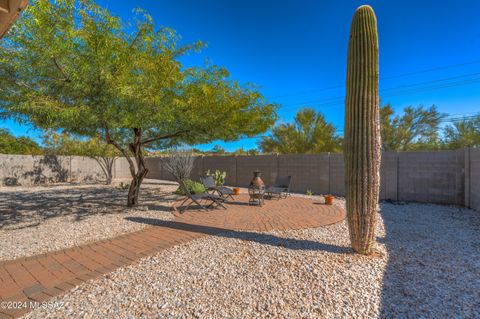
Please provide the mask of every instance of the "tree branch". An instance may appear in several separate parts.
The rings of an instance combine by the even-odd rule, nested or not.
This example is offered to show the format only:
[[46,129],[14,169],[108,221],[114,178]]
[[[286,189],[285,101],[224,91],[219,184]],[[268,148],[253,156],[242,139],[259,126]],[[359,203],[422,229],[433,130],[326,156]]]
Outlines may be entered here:
[[57,69],[61,72],[63,76],[65,81],[69,83],[71,82],[70,78],[69,77],[65,72],[63,69],[58,63],[55,57],[52,57],[53,62]]
[[135,175],[135,166],[129,155],[127,151],[119,145],[116,141],[112,140],[110,134],[108,126],[104,123],[103,127],[104,125],[105,136],[107,144],[110,144],[117,148],[123,155],[129,163],[129,167],[132,177],[136,176]]
[[169,134],[158,135],[153,137],[148,138],[140,142],[142,143],[139,144],[143,145],[151,143],[158,140],[172,138],[177,137],[187,132],[183,131],[180,131],[175,133]]

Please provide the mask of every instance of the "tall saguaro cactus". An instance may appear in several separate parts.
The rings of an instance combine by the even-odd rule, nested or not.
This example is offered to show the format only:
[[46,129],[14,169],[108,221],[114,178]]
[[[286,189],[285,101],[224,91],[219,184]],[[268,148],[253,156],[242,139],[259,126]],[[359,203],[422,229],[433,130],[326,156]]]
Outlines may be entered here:
[[380,144],[379,106],[378,83],[379,74],[378,57],[378,39],[375,13],[370,6],[365,5],[357,9],[352,20],[348,51],[345,111],[345,171],[347,216],[352,247],[356,253],[370,254],[375,240],[375,227],[379,196],[381,151]]

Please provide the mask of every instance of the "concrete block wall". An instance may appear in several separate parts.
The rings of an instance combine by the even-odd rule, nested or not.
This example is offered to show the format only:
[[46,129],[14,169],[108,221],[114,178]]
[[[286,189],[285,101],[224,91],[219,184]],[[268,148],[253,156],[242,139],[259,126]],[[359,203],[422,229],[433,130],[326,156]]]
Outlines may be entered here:
[[[165,180],[174,181],[175,179],[165,167],[163,163],[165,160],[165,158],[160,158],[160,165],[162,165],[162,169],[161,174],[163,180]],[[149,174],[147,174],[146,178],[151,178]],[[149,168],[148,165],[147,167]]]
[[[382,155],[380,199],[384,199],[461,205],[480,210],[480,148],[472,148],[463,150],[426,152],[386,152]],[[193,180],[198,180],[200,175],[208,169],[213,170],[218,169],[227,172],[226,185],[246,187],[252,178],[252,172],[259,169],[266,184],[273,184],[277,176],[292,175],[292,191],[302,193],[309,189],[316,193],[325,194],[329,193],[341,196],[345,194],[343,154],[319,154],[241,156],[200,156],[196,158],[191,176]],[[65,156],[0,155],[0,185],[34,185],[44,183],[69,182],[95,182],[104,180],[103,172],[96,161],[87,157]],[[147,178],[174,180],[162,163],[162,158],[147,158],[146,163],[149,170]],[[118,179],[131,178],[128,161],[124,158],[117,158],[114,164],[114,178]]]
[[[174,181],[175,179],[164,166],[165,158],[161,157],[156,158],[145,158],[146,165],[149,171],[147,174],[146,178],[153,179],[160,179],[165,180]],[[194,160],[194,166],[190,175],[190,178],[198,181],[200,175],[203,171],[203,157],[196,157]]]
[[388,199],[396,201],[398,200],[398,163],[398,158],[399,156],[397,152],[385,152],[382,154],[381,171],[381,180],[380,195],[380,199]]
[[261,177],[265,184],[273,184],[277,176],[278,172],[278,160],[277,155],[260,155],[256,156],[237,156],[236,159],[237,166],[236,169],[237,182],[237,186],[244,187],[248,186],[253,177],[253,171],[257,170],[261,171]]
[[328,193],[333,195],[344,196],[345,194],[345,168],[343,154],[330,154],[329,167],[329,189]]
[[329,181],[328,170],[329,154],[307,154],[303,155],[278,155],[278,176],[292,176],[291,190],[295,192],[304,192],[309,189],[316,192],[325,193],[329,193]]
[[463,205],[464,201],[464,174],[463,170],[464,162],[464,150],[458,151],[426,152],[402,152],[398,153],[398,187],[397,191],[398,200],[403,201],[408,201],[427,202],[445,204],[454,204]]
[[[129,168],[129,164],[126,158],[122,157],[120,157],[115,159],[113,169],[113,178],[116,179],[127,179],[131,178],[131,174]],[[131,158],[134,163],[135,167],[136,170],[137,168],[134,158]]]
[[48,183],[71,182],[95,182],[105,179],[100,166],[92,159],[84,157],[68,156],[52,156],[48,155],[42,156],[20,155],[0,154],[0,186],[29,186]]
[[71,156],[70,159],[70,172],[69,181],[74,182],[95,182],[100,181],[105,179],[105,176],[101,168],[97,162],[93,159],[87,157],[83,157]]
[[480,148],[471,148],[465,150],[465,206],[470,207],[479,211],[480,211]]
[[195,158],[194,162],[194,166],[191,172],[190,177],[193,180],[198,181],[200,180],[200,176],[202,176],[204,172],[204,158],[200,156],[199,156]]
[[[426,202],[433,203],[463,205],[480,209],[480,149],[425,152],[386,152],[382,153],[380,198],[390,200]],[[291,189],[295,192],[304,193],[309,189],[315,193],[324,194],[345,195],[344,177],[345,173],[343,154],[322,153],[318,154],[240,156],[211,156],[199,157],[194,172],[201,172],[218,169],[227,172],[226,185],[247,187],[251,179],[253,171],[258,170],[262,171],[262,178],[266,184],[273,184],[277,176],[292,175],[292,181]],[[163,179],[171,179],[163,168],[161,175]],[[148,160],[153,165],[158,165],[158,158]],[[148,178],[155,178],[153,172]]]
[[163,179],[162,176],[162,163],[156,158],[145,158],[146,165],[149,170],[147,174],[147,178],[156,179]]

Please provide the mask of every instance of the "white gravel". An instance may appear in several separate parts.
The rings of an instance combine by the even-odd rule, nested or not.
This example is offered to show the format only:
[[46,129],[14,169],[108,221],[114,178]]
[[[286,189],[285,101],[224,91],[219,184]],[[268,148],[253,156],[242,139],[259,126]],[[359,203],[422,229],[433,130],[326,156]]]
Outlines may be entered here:
[[297,318],[480,318],[480,213],[455,207],[414,204],[402,205],[382,204],[382,213],[377,227],[378,243],[376,249],[382,253],[382,257],[365,257],[352,254],[349,249],[348,231],[345,222],[316,229],[265,233],[243,232],[230,232],[219,236],[203,238],[144,259],[137,264],[120,269],[100,279],[83,284],[64,296],[55,298],[61,307],[54,310],[39,309],[29,314],[29,318]]
[[66,248],[116,236],[120,234],[135,231],[143,228],[147,225],[130,221],[125,217],[148,217],[163,220],[172,220],[173,216],[170,212],[171,200],[177,197],[171,194],[177,188],[173,183],[148,181],[142,186],[140,206],[134,209],[126,208],[127,191],[118,189],[115,184],[111,186],[99,185],[59,185],[28,187],[0,187],[0,260],[9,260]]

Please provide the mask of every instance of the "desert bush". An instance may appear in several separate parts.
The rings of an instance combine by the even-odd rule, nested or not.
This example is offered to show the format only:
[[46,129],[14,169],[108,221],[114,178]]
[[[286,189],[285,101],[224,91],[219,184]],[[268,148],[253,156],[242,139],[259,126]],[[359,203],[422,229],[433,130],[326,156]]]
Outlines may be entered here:
[[[201,183],[194,181],[190,179],[187,179],[183,181],[188,190],[191,194],[198,194],[203,193],[207,190],[206,189]],[[180,195],[185,195],[184,191],[183,191],[180,186],[175,192],[175,194]]]

